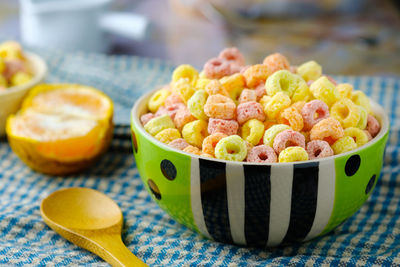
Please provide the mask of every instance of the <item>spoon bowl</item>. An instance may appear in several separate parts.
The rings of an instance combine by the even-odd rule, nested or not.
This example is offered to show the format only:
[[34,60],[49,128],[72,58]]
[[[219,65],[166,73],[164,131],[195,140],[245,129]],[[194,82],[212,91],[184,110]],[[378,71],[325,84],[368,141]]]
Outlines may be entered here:
[[98,255],[113,266],[147,266],[143,262],[133,255],[123,243],[121,237],[123,218],[121,210],[113,200],[100,192],[89,188],[68,188],[56,191],[43,200],[40,208],[42,217],[47,225],[62,236],[73,243]]

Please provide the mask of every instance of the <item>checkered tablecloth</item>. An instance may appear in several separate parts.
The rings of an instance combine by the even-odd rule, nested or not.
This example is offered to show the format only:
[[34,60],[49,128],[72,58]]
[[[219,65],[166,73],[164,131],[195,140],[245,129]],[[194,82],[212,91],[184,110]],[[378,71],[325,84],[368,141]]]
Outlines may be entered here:
[[173,220],[156,205],[145,190],[139,176],[131,150],[129,130],[126,126],[129,121],[129,110],[135,99],[145,91],[168,81],[173,65],[159,61],[134,57],[109,57],[100,55],[74,54],[64,54],[60,52],[38,51],[49,64],[50,71],[47,82],[68,82],[92,85],[104,91],[112,97],[115,102],[116,110],[115,120],[118,125],[115,130],[115,136],[110,150],[104,155],[96,166],[79,175],[64,177],[53,177],[35,173],[25,166],[11,150],[5,139],[0,142],[0,265],[31,265],[38,266],[89,265],[108,266],[100,258],[76,246],[62,238],[45,225],[40,215],[39,206],[42,199],[52,192],[61,188],[79,186],[94,188],[103,192],[115,200],[122,209],[125,220],[123,239],[131,251],[151,266],[261,266],[324,265],[328,264],[345,266],[400,265],[400,157],[399,153],[400,107],[400,79],[375,77],[335,77],[340,81],[350,82],[383,105],[391,119],[391,132],[386,152],[382,174],[373,193],[370,198],[355,215],[330,234],[307,243],[263,250],[246,248],[218,243],[207,240]]

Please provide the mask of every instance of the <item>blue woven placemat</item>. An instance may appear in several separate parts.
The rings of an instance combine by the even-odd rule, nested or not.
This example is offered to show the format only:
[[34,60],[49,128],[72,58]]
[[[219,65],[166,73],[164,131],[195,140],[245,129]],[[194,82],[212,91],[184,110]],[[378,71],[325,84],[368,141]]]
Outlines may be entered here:
[[94,188],[107,194],[119,204],[123,212],[125,223],[123,238],[129,249],[150,266],[261,266],[324,265],[328,264],[345,266],[400,265],[400,158],[399,154],[400,106],[400,79],[375,77],[335,77],[340,81],[350,82],[384,106],[391,119],[391,132],[386,152],[382,174],[373,193],[370,198],[355,215],[329,235],[307,243],[265,250],[243,248],[209,241],[174,221],[156,205],[145,190],[140,179],[131,150],[129,128],[125,126],[129,121],[129,109],[137,97],[144,91],[169,81],[172,66],[164,62],[134,57],[108,57],[99,55],[71,54],[38,51],[48,62],[50,69],[48,82],[71,82],[91,85],[105,91],[114,99],[116,106],[116,114],[115,119],[118,124],[112,146],[95,167],[79,175],[64,178],[47,176],[33,172],[20,161],[4,140],[0,144],[0,265],[29,265],[40,266],[87,265],[108,266],[100,258],[66,241],[45,225],[40,216],[39,207],[41,200],[55,190],[66,187],[80,186]]

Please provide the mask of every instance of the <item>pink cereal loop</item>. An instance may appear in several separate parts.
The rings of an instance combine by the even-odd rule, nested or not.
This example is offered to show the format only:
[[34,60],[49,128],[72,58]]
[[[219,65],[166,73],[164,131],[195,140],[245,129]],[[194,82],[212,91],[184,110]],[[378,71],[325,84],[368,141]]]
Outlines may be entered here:
[[247,156],[247,162],[266,163],[276,163],[277,161],[277,156],[275,152],[271,147],[264,145],[260,145],[253,147],[249,152]]
[[205,63],[204,68],[204,72],[207,77],[211,79],[219,79],[223,77],[231,74],[231,64],[228,62],[219,58],[212,58]]
[[226,48],[219,53],[218,58],[227,61],[231,63],[234,63],[239,66],[244,66],[245,62],[245,58],[244,57],[241,53],[238,48],[234,47],[230,48]]
[[[304,105],[301,111],[301,115],[303,116],[304,124],[304,130],[310,130],[315,124],[324,119],[328,117],[329,117],[329,108],[323,101],[319,100],[312,100]],[[315,117],[315,113],[317,113],[318,117],[316,119]]]
[[368,131],[369,130],[363,130],[367,136],[368,140],[368,142],[372,140],[373,139],[371,135]]
[[163,106],[160,107],[155,114],[156,116],[169,115],[173,121],[177,113],[180,109],[184,109],[185,107],[186,106],[182,103],[178,103],[176,104],[170,105],[165,107]]
[[257,101],[261,99],[265,94],[266,96],[265,83],[266,82],[260,82],[255,88],[254,90],[256,94],[257,98]]
[[305,137],[300,133],[289,129],[284,131],[283,131],[276,135],[276,136],[273,143],[273,147],[276,153],[278,154],[285,149],[290,146],[299,146],[303,148],[305,148]]
[[249,102],[246,102],[238,105],[237,110],[237,121],[238,121],[240,125],[251,119],[257,119],[263,122],[265,120],[265,116],[262,105],[260,103],[253,101]]
[[251,65],[245,65],[247,66],[243,66],[240,71],[241,74],[243,75],[247,69],[251,67]]
[[149,121],[155,117],[157,117],[152,113],[148,113],[141,115],[140,120],[142,124],[143,125],[144,125]]
[[311,160],[314,159],[327,157],[335,155],[334,154],[334,153],[328,142],[321,140],[314,140],[307,143],[307,147],[306,150],[309,156],[310,161]]
[[174,123],[177,128],[181,130],[185,124],[186,124],[192,121],[196,120],[196,119],[191,113],[188,109],[189,108],[185,107],[181,109],[175,114],[174,121]]
[[289,69],[290,72],[294,74],[297,74],[297,66],[290,66]]
[[208,128],[208,132],[210,135],[219,132],[228,135],[233,135],[237,134],[239,127],[239,123],[235,120],[228,120],[211,118],[209,119]]
[[179,103],[183,103],[183,101],[180,96],[174,93],[172,93],[165,99],[164,106],[166,107]]
[[369,114],[367,118],[367,125],[366,129],[370,134],[373,138],[374,137],[379,133],[380,129],[381,128],[379,123],[377,119],[373,116]]
[[189,145],[186,140],[182,138],[177,138],[179,139],[176,139],[170,142],[168,145],[174,148],[181,150],[185,149]]

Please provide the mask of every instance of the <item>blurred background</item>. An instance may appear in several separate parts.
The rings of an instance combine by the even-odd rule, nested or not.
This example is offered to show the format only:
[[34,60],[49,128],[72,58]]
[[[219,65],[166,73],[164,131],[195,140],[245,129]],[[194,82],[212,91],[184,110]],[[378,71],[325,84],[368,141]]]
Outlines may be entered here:
[[[110,3],[110,10],[140,15],[139,20],[135,20],[126,26],[127,32],[110,31],[102,42],[107,42],[104,52],[111,54],[125,54],[165,59],[176,64],[189,63],[200,69],[206,60],[217,55],[219,51],[228,46],[236,46],[243,52],[249,64],[259,62],[267,55],[274,52],[280,52],[287,56],[292,64],[299,64],[311,59],[318,61],[324,68],[324,73],[350,75],[375,75],[400,76],[400,1],[389,0],[242,0],[115,0]],[[21,30],[21,22],[29,11],[25,11],[20,21],[21,9],[17,0],[0,0],[0,38],[24,40]],[[20,2],[30,2],[34,3],[49,2],[61,5],[69,0],[21,0]],[[43,26],[25,20],[25,30],[33,25],[42,30]],[[48,40],[47,47],[59,47],[65,43],[52,44]],[[92,44],[87,50],[94,52],[100,50]],[[59,31],[57,38],[62,38],[64,29]],[[88,2],[105,1],[103,0],[82,0]],[[124,21],[119,21],[119,26],[125,26]],[[138,27],[131,24],[140,23]],[[78,46],[72,50],[80,50]]]

